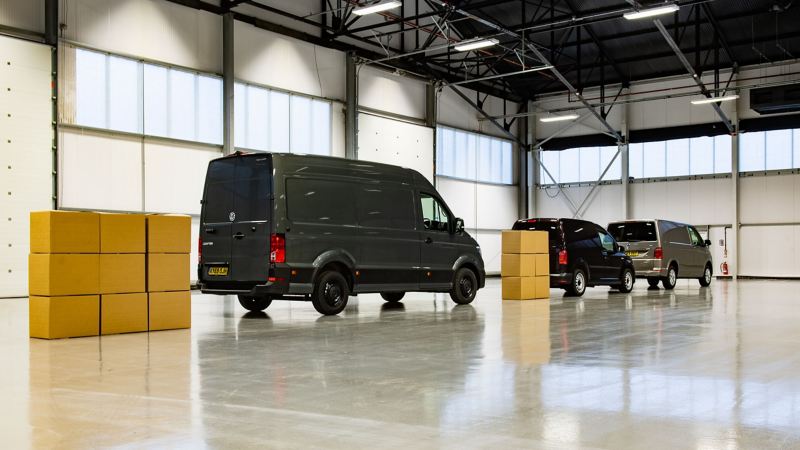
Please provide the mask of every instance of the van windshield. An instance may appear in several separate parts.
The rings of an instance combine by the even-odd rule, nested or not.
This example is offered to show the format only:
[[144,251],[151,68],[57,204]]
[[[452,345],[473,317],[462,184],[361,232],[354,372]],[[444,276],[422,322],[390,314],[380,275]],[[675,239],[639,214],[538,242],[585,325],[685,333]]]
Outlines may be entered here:
[[269,201],[272,189],[270,162],[267,156],[250,156],[242,157],[225,158],[213,161],[209,165],[206,181],[205,195],[203,204],[204,222],[209,223],[256,221],[267,220],[270,206]]
[[549,242],[551,246],[558,245],[561,239],[561,231],[558,221],[544,220],[538,220],[534,222],[519,221],[514,224],[512,228],[514,230],[524,230],[547,231],[548,233]]
[[609,225],[608,232],[619,242],[630,242],[653,241],[657,241],[657,233],[655,223],[650,221],[651,222],[635,222],[613,223]]

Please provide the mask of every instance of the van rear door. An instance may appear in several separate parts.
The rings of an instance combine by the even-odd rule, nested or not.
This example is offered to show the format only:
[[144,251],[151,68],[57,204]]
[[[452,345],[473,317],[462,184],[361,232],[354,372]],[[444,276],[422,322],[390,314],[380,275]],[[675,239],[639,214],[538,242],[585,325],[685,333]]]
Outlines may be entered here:
[[199,277],[202,282],[230,281],[231,240],[232,230],[234,180],[238,158],[228,157],[210,162],[207,170],[201,216],[200,232],[202,259],[199,272]]

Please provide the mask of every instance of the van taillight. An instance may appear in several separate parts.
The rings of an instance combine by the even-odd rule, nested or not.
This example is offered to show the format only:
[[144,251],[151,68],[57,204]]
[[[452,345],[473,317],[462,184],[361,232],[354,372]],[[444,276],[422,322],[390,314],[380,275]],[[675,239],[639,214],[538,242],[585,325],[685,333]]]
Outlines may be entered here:
[[201,236],[199,239],[198,237],[198,263],[201,264],[202,264],[202,253],[203,241]]
[[285,234],[270,234],[270,263],[285,263],[286,254],[285,243]]
[[567,250],[563,249],[565,250],[560,250],[558,254],[558,264],[561,265],[567,265],[568,263],[568,255]]
[[662,259],[663,257],[663,251],[662,247],[656,247],[654,250],[654,258],[657,259]]

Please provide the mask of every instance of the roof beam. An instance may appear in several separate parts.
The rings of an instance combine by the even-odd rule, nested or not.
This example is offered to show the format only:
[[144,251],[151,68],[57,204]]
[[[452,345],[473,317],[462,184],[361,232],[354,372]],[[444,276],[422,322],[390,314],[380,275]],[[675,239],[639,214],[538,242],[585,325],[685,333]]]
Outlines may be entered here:
[[[620,79],[623,80],[623,84],[629,84],[628,78],[624,73],[616,61],[609,55],[607,50],[589,24],[586,24],[581,27],[588,33],[591,39],[596,46],[599,52],[608,63],[614,70]],[[565,0],[565,3],[572,12],[576,11],[572,0]],[[636,7],[637,7],[636,1],[631,0],[627,0]]]
[[708,20],[711,24],[718,39],[722,47],[725,51],[731,61],[734,65],[738,66],[737,60],[730,48],[728,41],[723,33],[718,21],[711,10],[710,6],[707,4],[701,4],[704,13]]

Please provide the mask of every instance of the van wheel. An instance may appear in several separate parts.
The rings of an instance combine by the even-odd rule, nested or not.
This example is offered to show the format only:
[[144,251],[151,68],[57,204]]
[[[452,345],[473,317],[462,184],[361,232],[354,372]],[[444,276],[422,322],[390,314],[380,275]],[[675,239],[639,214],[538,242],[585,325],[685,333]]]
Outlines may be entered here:
[[707,287],[711,284],[712,278],[712,270],[710,265],[706,265],[703,276],[699,278],[699,282],[702,287]]
[[648,285],[652,288],[656,288],[661,280],[658,278],[649,277],[651,278],[647,278]]
[[573,272],[572,278],[569,287],[565,288],[568,295],[575,296],[581,296],[585,293],[586,285],[586,274],[584,270],[580,268],[576,268]]
[[318,278],[313,291],[311,299],[314,307],[320,314],[327,315],[335,315],[341,312],[346,306],[348,299],[348,285],[343,275],[333,269],[322,273]]
[[477,279],[473,271],[462,266],[455,274],[453,286],[450,292],[451,299],[456,303],[462,305],[471,303],[474,299],[476,295],[478,287]]
[[255,297],[239,295],[238,298],[240,305],[244,308],[250,311],[262,311],[266,309],[272,302],[272,298],[268,296],[262,297]]
[[401,301],[405,294],[405,292],[385,292],[380,294],[383,299],[388,302],[395,303]]
[[628,293],[632,291],[634,283],[634,275],[633,271],[629,268],[624,268],[621,277],[620,281],[619,290],[622,293]]
[[669,266],[669,268],[666,277],[662,278],[662,283],[663,287],[667,290],[671,290],[675,288],[677,281],[677,267],[673,264]]

